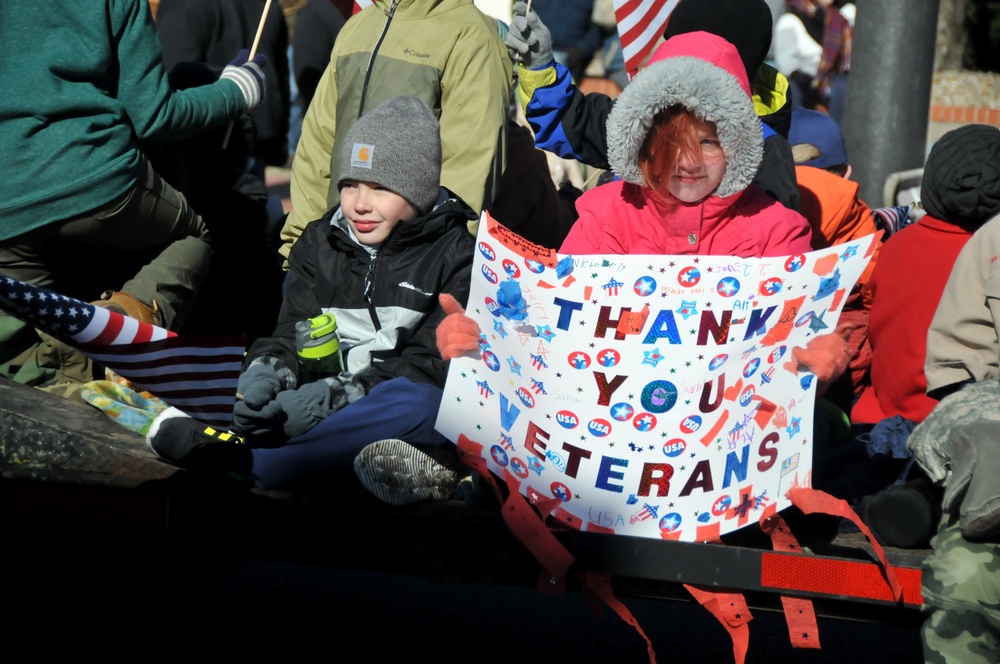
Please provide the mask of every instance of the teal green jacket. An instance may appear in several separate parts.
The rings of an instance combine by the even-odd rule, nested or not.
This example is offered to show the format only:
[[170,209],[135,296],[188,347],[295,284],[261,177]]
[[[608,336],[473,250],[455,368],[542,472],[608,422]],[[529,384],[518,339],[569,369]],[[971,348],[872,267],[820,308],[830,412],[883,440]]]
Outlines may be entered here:
[[240,116],[247,104],[237,85],[228,80],[184,91],[170,90],[147,0],[1,0],[0,5],[0,43],[3,49],[0,87],[0,241],[101,208],[127,192],[137,180],[143,158],[138,142],[175,142]]

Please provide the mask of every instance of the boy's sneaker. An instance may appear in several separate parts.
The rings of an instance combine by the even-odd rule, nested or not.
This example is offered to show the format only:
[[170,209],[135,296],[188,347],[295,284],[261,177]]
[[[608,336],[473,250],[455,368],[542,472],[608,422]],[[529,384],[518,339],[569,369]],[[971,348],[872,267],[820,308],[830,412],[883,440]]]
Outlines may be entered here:
[[160,458],[177,466],[194,471],[228,476],[239,481],[248,481],[252,464],[252,455],[242,438],[232,433],[218,430],[194,419],[175,408],[169,408],[158,416],[151,425],[146,437],[147,442],[154,453]]
[[357,455],[354,462],[355,473],[365,489],[382,501],[394,505],[403,505],[424,501],[443,501],[452,498],[458,485],[458,474],[419,449],[401,440],[387,439],[370,444]]

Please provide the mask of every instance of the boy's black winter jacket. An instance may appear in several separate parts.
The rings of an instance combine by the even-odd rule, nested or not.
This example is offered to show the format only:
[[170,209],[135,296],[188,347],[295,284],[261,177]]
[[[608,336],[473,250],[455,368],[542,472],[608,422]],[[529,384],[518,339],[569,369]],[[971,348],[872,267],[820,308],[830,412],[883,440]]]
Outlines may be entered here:
[[437,295],[447,291],[463,304],[468,300],[475,239],[468,233],[467,224],[476,214],[461,201],[453,197],[424,216],[397,225],[374,256],[352,240],[340,224],[347,226],[338,206],[321,219],[308,225],[290,253],[285,295],[274,336],[254,342],[244,363],[245,368],[257,357],[272,356],[297,373],[294,323],[330,312],[336,317],[347,369],[363,383],[366,392],[379,383],[398,376],[443,387],[447,368],[436,347],[435,331],[443,316]]

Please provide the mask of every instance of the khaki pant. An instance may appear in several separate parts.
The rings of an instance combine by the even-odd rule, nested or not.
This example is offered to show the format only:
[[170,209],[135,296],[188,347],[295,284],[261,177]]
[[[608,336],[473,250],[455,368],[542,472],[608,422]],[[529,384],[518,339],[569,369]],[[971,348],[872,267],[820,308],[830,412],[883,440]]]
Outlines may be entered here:
[[[149,306],[155,298],[162,313],[165,327],[178,329],[194,302],[197,290],[207,273],[211,257],[210,237],[203,220],[192,210],[183,195],[160,178],[147,161],[135,186],[123,196],[100,209],[63,222],[53,223],[0,243],[0,275],[58,291],[50,268],[42,257],[42,250],[52,241],[65,240],[96,249],[133,250],[159,249],[159,253],[133,277],[122,285],[108,284],[107,289],[123,291]],[[0,311],[0,374],[18,382],[37,386],[92,380],[93,369],[89,359],[59,341],[33,330],[15,318]]]

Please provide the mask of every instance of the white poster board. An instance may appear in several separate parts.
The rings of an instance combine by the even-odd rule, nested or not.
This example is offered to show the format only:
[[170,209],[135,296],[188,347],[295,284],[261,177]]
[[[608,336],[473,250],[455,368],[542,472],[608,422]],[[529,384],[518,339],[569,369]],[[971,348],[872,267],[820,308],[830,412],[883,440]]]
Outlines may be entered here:
[[481,326],[480,350],[452,360],[436,428],[454,442],[462,435],[479,444],[490,469],[501,478],[509,477],[531,501],[561,499],[554,516],[569,526],[584,530],[688,541],[711,540],[788,506],[787,489],[810,485],[815,377],[805,369],[795,373],[788,367],[792,348],[833,330],[845,300],[877,244],[876,236],[799,256],[753,259],[700,256],[562,256],[535,246],[485,216],[480,229],[467,313]]

